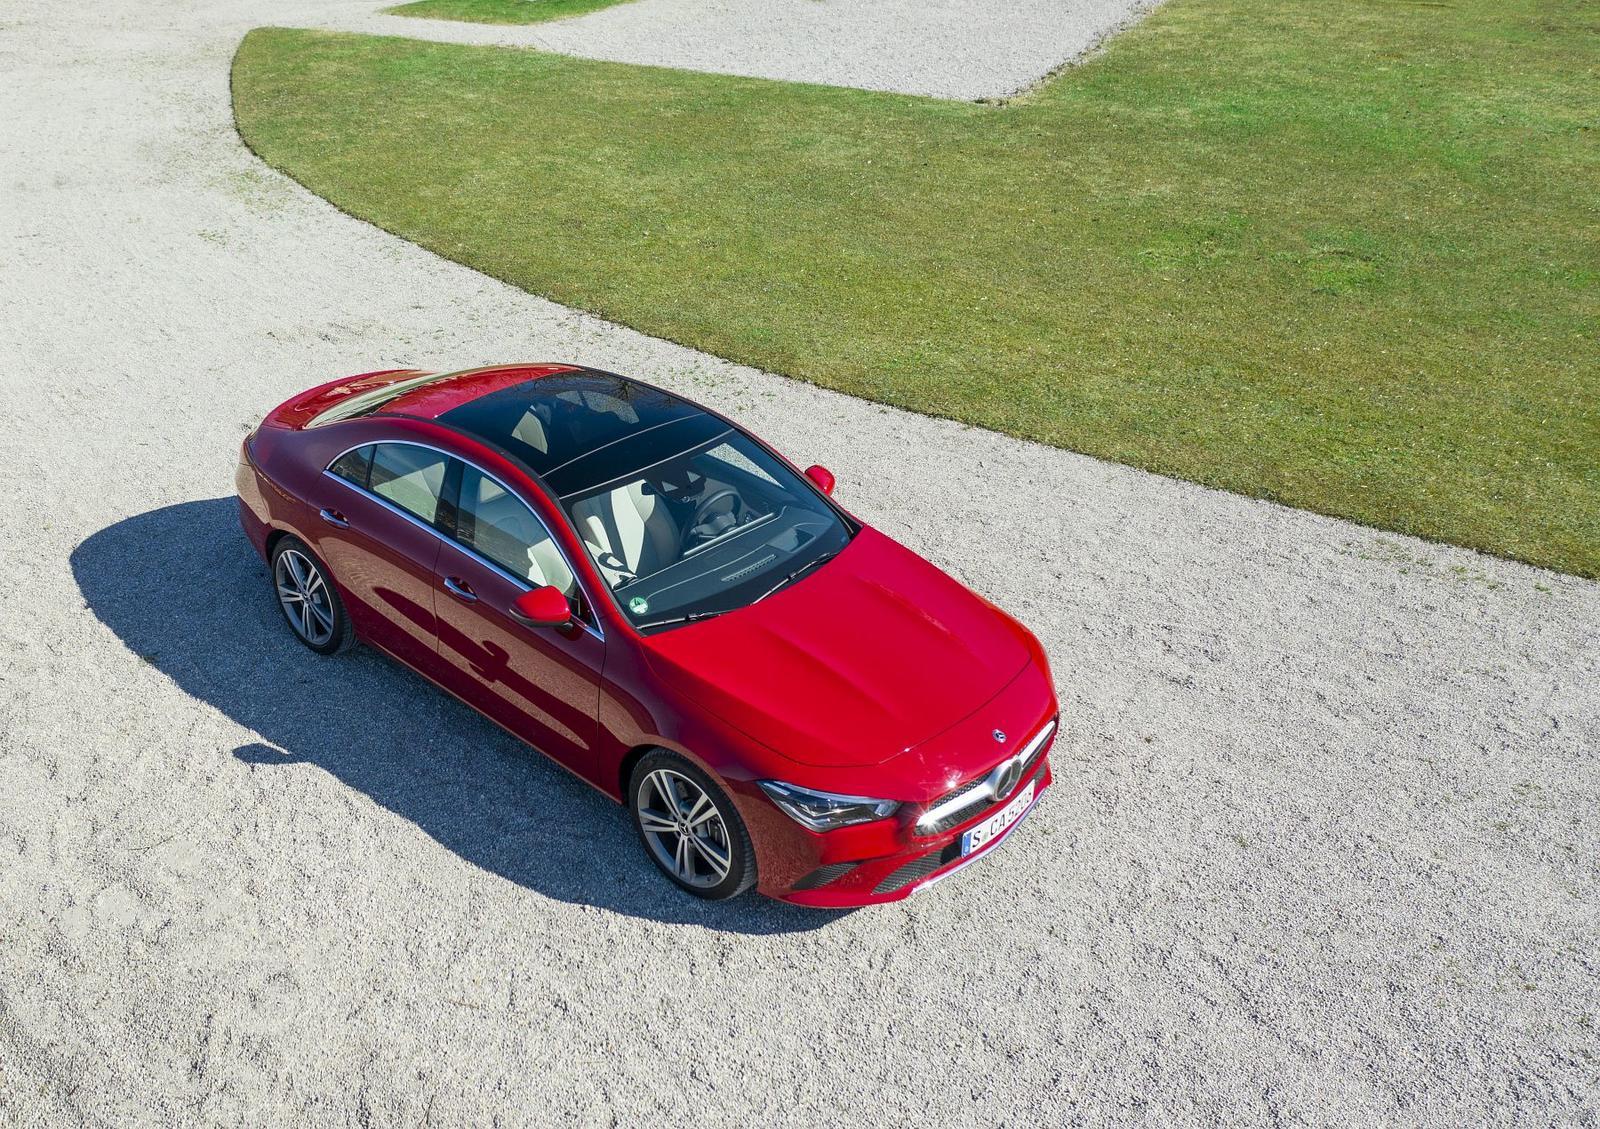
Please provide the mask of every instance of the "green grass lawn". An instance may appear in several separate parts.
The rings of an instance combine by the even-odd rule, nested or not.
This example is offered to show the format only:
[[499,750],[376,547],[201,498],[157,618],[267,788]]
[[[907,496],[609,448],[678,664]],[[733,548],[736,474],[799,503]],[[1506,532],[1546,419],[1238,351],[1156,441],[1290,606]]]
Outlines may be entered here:
[[526,24],[578,15],[612,6],[627,0],[413,0],[413,2],[386,9],[387,13],[407,16],[497,24]]
[[619,65],[518,51],[278,29],[251,32],[234,63],[235,115],[244,138],[266,160],[350,212],[493,276],[655,334],[821,385],[1253,495],[1594,576],[1600,573],[1600,8],[1583,0],[1462,0],[1448,5],[1369,0],[1174,0],[1093,60],[1005,107]]

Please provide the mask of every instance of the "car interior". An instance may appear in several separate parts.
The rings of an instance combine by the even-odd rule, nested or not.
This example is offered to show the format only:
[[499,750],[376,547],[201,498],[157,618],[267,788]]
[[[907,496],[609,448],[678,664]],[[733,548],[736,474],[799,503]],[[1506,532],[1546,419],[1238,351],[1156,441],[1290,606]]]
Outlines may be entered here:
[[640,477],[577,501],[570,507],[578,530],[610,586],[614,589],[633,579],[651,576],[718,541],[773,517],[789,499],[788,492],[724,441],[709,450],[692,453],[650,469]]
[[[515,575],[536,586],[553,585],[571,597],[578,590],[574,575],[547,529],[523,501],[471,466],[463,465],[455,532],[457,539]],[[438,452],[408,444],[382,443],[353,450],[334,463],[330,470],[361,485],[428,523],[435,520],[450,460]]]
[[571,597],[577,589],[576,579],[560,550],[543,525],[525,503],[470,466],[464,472],[456,521],[457,538],[519,577],[536,586],[552,585]]
[[[607,585],[635,622],[660,618],[662,614],[720,610],[760,596],[766,578],[784,576],[794,564],[838,549],[850,536],[847,525],[795,475],[747,437],[730,430],[714,439],[567,502],[570,519]],[[525,502],[476,469],[463,465],[454,529],[457,540],[533,586],[553,585],[573,599],[580,590],[571,567],[546,527]],[[381,443],[348,454],[329,468],[425,521],[435,521],[450,461],[437,451],[401,443]],[[533,436],[535,423],[518,424]]]
[[759,586],[787,573],[787,567],[822,550],[812,545],[833,533],[838,543],[821,548],[836,549],[849,537],[843,522],[799,481],[785,487],[778,476],[794,477],[746,438],[732,432],[704,449],[691,450],[569,504],[569,514],[602,574],[630,616],[653,620],[665,613],[725,609],[759,596]]

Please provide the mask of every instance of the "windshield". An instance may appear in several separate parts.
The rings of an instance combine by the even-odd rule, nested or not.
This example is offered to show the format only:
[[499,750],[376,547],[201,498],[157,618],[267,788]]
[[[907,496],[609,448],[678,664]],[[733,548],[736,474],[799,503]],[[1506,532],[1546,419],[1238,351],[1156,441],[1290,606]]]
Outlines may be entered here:
[[730,429],[701,444],[583,494],[563,499],[574,525],[624,613],[642,631],[743,607],[790,583],[844,547],[854,532],[807,482],[744,435]]

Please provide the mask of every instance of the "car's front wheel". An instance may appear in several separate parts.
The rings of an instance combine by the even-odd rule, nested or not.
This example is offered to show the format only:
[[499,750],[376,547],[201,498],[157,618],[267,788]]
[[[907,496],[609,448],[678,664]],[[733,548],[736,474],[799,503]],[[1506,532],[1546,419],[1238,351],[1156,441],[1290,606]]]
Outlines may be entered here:
[[353,628],[330,576],[308,547],[296,538],[286,535],[273,548],[270,565],[278,604],[296,637],[310,649],[324,655],[336,653],[349,647],[354,639]]
[[629,789],[629,806],[641,841],[653,861],[676,885],[699,897],[711,900],[732,898],[748,890],[756,881],[755,855],[746,828],[730,798],[705,772],[684,758],[662,749],[646,754],[633,769]]

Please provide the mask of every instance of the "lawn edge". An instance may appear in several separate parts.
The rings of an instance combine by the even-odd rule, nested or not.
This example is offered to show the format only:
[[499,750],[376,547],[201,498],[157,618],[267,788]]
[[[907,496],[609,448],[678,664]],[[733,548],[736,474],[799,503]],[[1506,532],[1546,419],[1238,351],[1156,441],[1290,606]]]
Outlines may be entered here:
[[[435,257],[562,308],[591,316],[640,334],[720,360],[851,399],[950,423],[1031,445],[1133,470],[1159,479],[1183,483],[1288,510],[1341,521],[1378,534],[1410,538],[1432,545],[1470,552],[1486,558],[1534,569],[1551,577],[1600,582],[1600,564],[1587,571],[1578,565],[1570,569],[1509,551],[1414,530],[1376,524],[1348,513],[1313,505],[1296,505],[1268,495],[1238,490],[1199,478],[1165,471],[974,422],[946,412],[913,407],[892,400],[841,390],[769,365],[756,357],[744,359],[713,352],[699,343],[638,325],[627,317],[584,305],[574,305],[527,288],[511,279],[418,242],[384,224],[349,209],[323,195],[257,149],[239,123],[237,87],[240,54],[247,39],[258,31],[281,31],[338,36],[404,39],[408,36],[263,25],[247,32],[236,46],[229,64],[230,117],[235,135],[252,156],[343,215],[403,241]],[[997,111],[1027,100],[1043,83],[1030,87],[1022,96],[975,103]],[[1052,71],[1050,77],[1099,55],[1103,43]],[[549,54],[535,47],[511,48]]]

